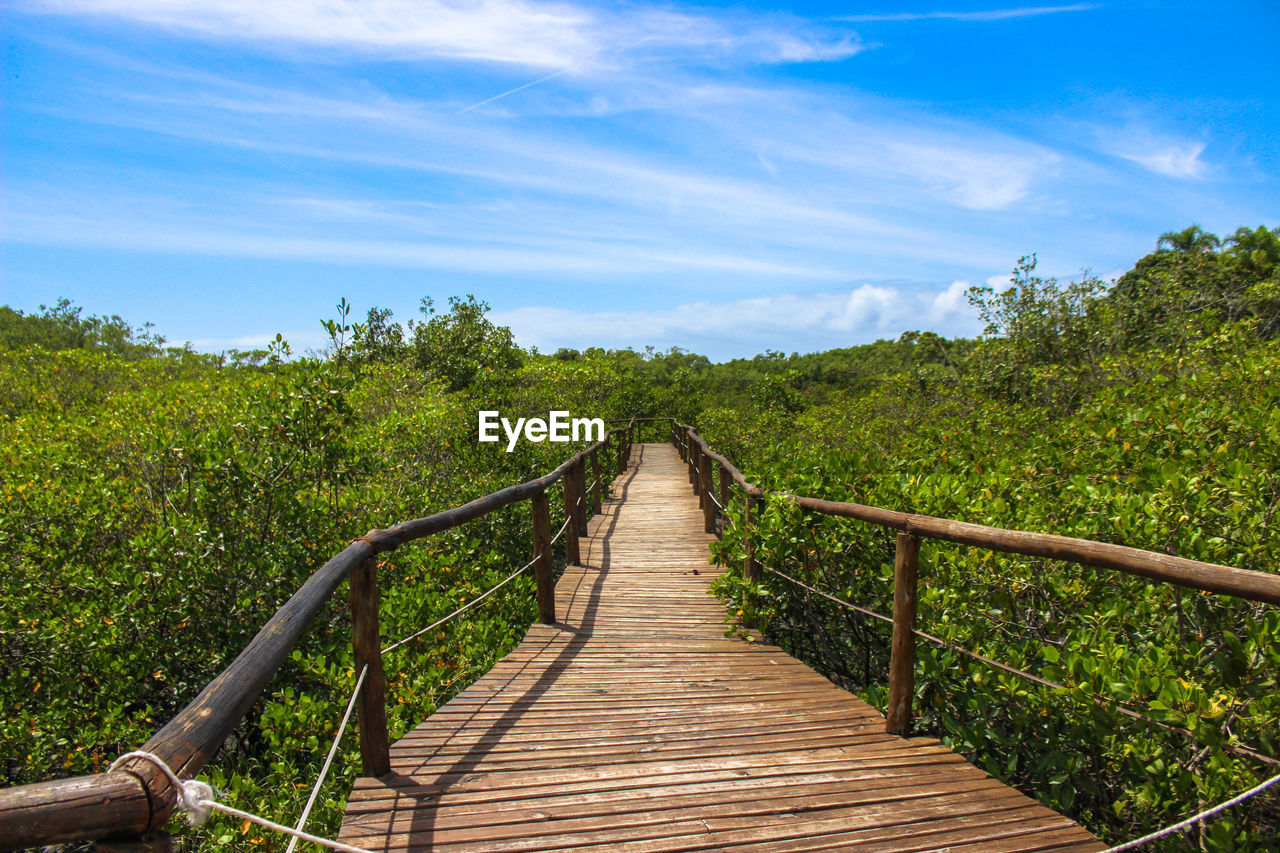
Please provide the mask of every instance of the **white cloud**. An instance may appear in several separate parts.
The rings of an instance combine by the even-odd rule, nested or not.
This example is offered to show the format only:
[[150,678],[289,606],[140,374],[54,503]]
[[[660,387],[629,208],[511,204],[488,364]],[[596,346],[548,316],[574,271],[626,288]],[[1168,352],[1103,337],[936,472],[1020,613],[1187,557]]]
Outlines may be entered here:
[[492,320],[512,328],[521,344],[549,351],[563,347],[603,346],[609,348],[680,345],[719,359],[752,354],[802,339],[811,351],[866,342],[882,337],[895,338],[906,330],[932,330],[948,336],[972,336],[980,330],[976,316],[963,297],[971,284],[958,280],[944,288],[916,288],[863,284],[852,290],[804,294],[786,293],[773,296],[718,302],[698,302],[656,310],[614,311],[584,311],[536,306],[491,311]]
[[[999,211],[1023,203],[1058,175],[1065,161],[1062,155],[1046,147],[992,129],[966,123],[941,121],[927,114],[901,110],[888,114],[874,101],[854,101],[835,111],[829,103],[812,103],[799,92],[782,108],[773,105],[765,114],[771,126],[758,128],[757,144],[766,139],[775,166],[791,159],[832,172],[836,182],[883,188],[876,193],[882,199],[889,193],[904,201],[922,196],[973,211]],[[788,133],[790,127],[804,128],[801,134]]]
[[[969,314],[962,281],[922,291],[873,283],[825,295],[793,295],[846,282],[978,280],[1049,243],[1096,251],[1098,232],[1054,206],[1065,199],[1096,207],[1112,181],[1120,204],[1150,209],[1144,183],[1129,167],[1080,155],[995,123],[782,74],[719,74],[716,63],[832,60],[861,49],[846,33],[783,15],[671,11],[672,7],[505,2],[300,2],[260,5],[243,0],[49,0],[45,8],[107,15],[224,38],[331,47],[322,63],[290,53],[289,67],[316,73],[273,79],[275,63],[221,71],[163,52],[108,51],[90,40],[77,47],[86,69],[60,98],[38,104],[40,113],[126,141],[139,155],[108,170],[80,169],[40,150],[9,186],[9,242],[234,259],[267,259],[368,270],[425,270],[430,281],[484,282],[492,304],[517,304],[493,293],[593,284],[603,305],[628,293],[647,305],[673,304],[691,291],[713,301],[714,317],[689,326],[680,311],[565,316],[617,332],[623,342],[689,344],[678,335],[723,335],[759,352],[735,326],[824,346],[926,326],[959,334]],[[507,68],[424,62],[421,82],[329,63],[339,49],[385,52],[395,55],[506,62]],[[453,15],[462,35],[445,47],[433,41],[431,10]],[[1194,174],[1202,149],[1147,167]],[[500,17],[507,12],[531,27],[520,45]],[[1177,148],[1166,143],[1126,152],[1134,158]],[[520,309],[528,335],[538,333],[534,309]],[[1111,265],[1123,252],[1084,260]],[[768,346],[791,350],[795,345],[775,336]],[[177,163],[179,149],[199,161]]]
[[1149,149],[1145,149],[1127,144],[1113,149],[1112,154],[1133,161],[1154,172],[1171,177],[1189,179],[1199,178],[1205,175],[1207,167],[1201,156],[1206,147],[1204,143],[1189,142],[1171,144]]
[[720,17],[679,13],[660,8],[609,9],[588,4],[534,0],[274,0],[33,0],[33,8],[49,13],[107,16],[221,40],[246,40],[369,52],[401,59],[438,58],[508,64],[563,70],[617,65],[628,54],[676,54],[749,63],[789,63],[843,60],[863,49],[855,36],[787,16],[740,15]]
[[[385,171],[419,193],[377,191],[370,196],[318,198],[309,187],[222,180],[161,216],[162,199],[142,199],[129,210],[118,209],[119,190],[99,193],[101,228],[22,227],[16,237],[36,231],[41,242],[61,239],[72,245],[118,238],[123,248],[162,250],[166,244],[145,235],[170,234],[170,249],[245,256],[298,257],[399,266],[469,268],[479,272],[567,269],[619,272],[700,270],[813,280],[901,276],[898,259],[941,260],[960,265],[941,274],[972,274],[972,264],[1008,264],[1008,253],[985,251],[968,240],[939,240],[929,223],[940,199],[979,210],[1010,204],[1051,160],[1041,150],[985,135],[887,121],[838,119],[835,102],[814,103],[787,90],[710,87],[696,93],[692,104],[670,103],[663,110],[672,120],[663,130],[700,147],[689,159],[632,146],[553,135],[514,119],[458,118],[453,104],[349,91],[312,94],[196,74],[179,89],[163,88],[175,76],[169,69],[132,67],[146,84],[121,95],[108,85],[81,104],[61,105],[80,121],[95,120],[226,149],[230,156],[286,158],[324,173],[347,167]],[[141,166],[137,175],[117,171],[114,179],[132,183],[139,198],[164,185]],[[32,188],[24,208],[54,222],[52,201]],[[464,194],[434,192],[428,187],[442,179],[467,187]],[[71,218],[85,218],[85,203],[71,198],[60,205]],[[898,182],[891,194],[878,187],[902,172],[914,176],[915,187]],[[256,118],[261,115],[289,117],[283,133]],[[985,156],[971,146],[986,142],[991,153]],[[864,197],[877,198],[874,211],[861,204]]]
[[[6,239],[32,245],[71,245],[83,248],[279,260],[327,264],[448,271],[460,273],[535,276],[639,277],[649,275],[708,276],[778,280],[833,280],[843,277],[839,271],[811,261],[786,262],[692,245],[673,246],[651,238],[623,241],[603,235],[570,237],[542,232],[536,234],[488,235],[481,241],[468,240],[468,235],[421,227],[422,221],[410,215],[311,200],[297,203],[298,208],[311,207],[318,215],[332,220],[324,235],[296,225],[250,232],[244,223],[221,218],[174,222],[124,206],[92,212],[66,210],[59,214],[9,210]],[[402,225],[419,226],[419,236],[378,237],[343,234],[349,222],[392,222],[399,218]]]
[[429,56],[521,64],[542,67],[563,67],[593,59],[600,47],[591,37],[592,16],[580,8],[558,3],[535,3],[505,0],[453,3],[430,0],[382,0],[372,3],[349,0],[182,0],[44,0],[36,7],[47,12],[109,16],[221,39],[274,41],[389,52],[407,57]]
[[1037,151],[1028,146],[1020,153],[1002,152],[994,148],[982,150],[956,144],[939,144],[934,142],[892,141],[886,147],[900,172],[914,176],[957,205],[974,210],[997,210],[1007,208],[1023,200],[1036,180],[1056,169],[1060,157],[1047,151]]
[[1080,3],[1071,5],[1022,7],[968,12],[940,11],[917,13],[900,13],[858,14],[838,17],[837,20],[855,23],[886,22],[899,22],[925,20],[947,20],[984,22],[1072,12],[1086,11],[1099,8],[1099,4],[1089,3]]
[[959,280],[954,282],[945,289],[937,292],[929,302],[927,316],[931,325],[946,326],[957,323],[964,324],[974,316],[974,311],[967,298],[968,289],[973,285],[967,281]]
[[1197,179],[1205,177],[1209,171],[1209,166],[1201,157],[1208,145],[1203,141],[1157,129],[1157,123],[1139,114],[1140,108],[1131,106],[1123,111],[1129,115],[1109,125],[1093,124],[1090,129],[1100,151],[1136,163],[1154,173],[1180,179]]
[[827,321],[831,328],[843,332],[874,329],[879,331],[888,329],[894,315],[901,304],[901,296],[895,289],[868,285],[863,285],[849,295],[847,299],[836,314]]

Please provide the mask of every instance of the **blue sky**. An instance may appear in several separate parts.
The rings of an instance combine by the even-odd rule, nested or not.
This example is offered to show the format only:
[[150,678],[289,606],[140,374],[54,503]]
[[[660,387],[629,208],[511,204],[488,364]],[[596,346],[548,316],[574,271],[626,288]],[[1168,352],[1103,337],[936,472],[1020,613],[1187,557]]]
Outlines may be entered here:
[[205,350],[258,346],[281,331],[299,350],[323,344],[319,322],[343,296],[361,312],[376,304],[410,320],[421,298],[475,293],[525,346],[684,347],[719,359],[774,350],[809,352],[927,328],[955,336],[978,331],[963,294],[969,284],[1002,281],[1021,255],[1037,252],[1044,275],[1117,274],[1153,247],[1158,234],[1196,223],[1216,232],[1280,222],[1280,5],[1274,2],[904,3],[688,4],[387,0],[12,0],[0,7],[3,113],[0,119],[0,302],[29,311],[66,296],[92,313],[116,313]]

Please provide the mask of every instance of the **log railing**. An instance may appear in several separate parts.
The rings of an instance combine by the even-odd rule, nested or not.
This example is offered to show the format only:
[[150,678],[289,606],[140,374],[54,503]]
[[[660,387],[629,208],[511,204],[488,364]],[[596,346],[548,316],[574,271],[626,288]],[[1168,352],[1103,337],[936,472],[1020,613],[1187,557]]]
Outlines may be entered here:
[[[539,619],[548,625],[555,622],[554,579],[547,489],[561,482],[567,523],[565,534],[566,559],[579,564],[578,538],[584,534],[588,501],[599,507],[600,454],[614,448],[613,462],[619,475],[626,470],[636,429],[633,421],[607,432],[603,439],[571,457],[547,475],[488,494],[456,508],[367,532],[325,563],[273,615],[235,660],[140,748],[163,761],[181,777],[194,777],[209,761],[262,694],[281,664],[343,580],[349,580],[355,672],[367,667],[357,703],[362,768],[365,775],[380,775],[390,768],[379,630],[376,555],[458,526],[525,499],[531,502],[533,551]],[[113,838],[143,838],[158,831],[172,811],[176,795],[165,775],[147,760],[131,759],[120,767],[125,770],[0,789],[0,851]],[[595,488],[588,492],[585,471],[588,459],[597,478]]]
[[1276,605],[1280,603],[1280,576],[1203,562],[1120,545],[1049,534],[1012,530],[846,502],[837,502],[765,490],[748,481],[739,469],[723,456],[714,452],[694,429],[671,418],[669,437],[688,465],[690,482],[702,501],[708,534],[716,531],[712,502],[712,474],[718,467],[720,483],[718,505],[727,508],[729,489],[734,485],[746,495],[740,535],[744,546],[743,577],[755,583],[761,579],[761,566],[755,554],[751,532],[764,500],[785,500],[811,512],[860,520],[899,531],[896,548],[889,676],[889,695],[885,729],[891,733],[904,734],[910,730],[914,678],[917,586],[916,569],[921,539],[936,539],[1008,553],[1055,559],[1127,573],[1155,581]]

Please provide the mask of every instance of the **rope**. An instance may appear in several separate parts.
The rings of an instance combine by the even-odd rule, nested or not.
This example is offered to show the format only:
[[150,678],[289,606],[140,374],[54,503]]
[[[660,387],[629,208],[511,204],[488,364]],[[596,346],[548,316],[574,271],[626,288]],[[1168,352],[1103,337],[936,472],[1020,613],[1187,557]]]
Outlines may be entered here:
[[761,568],[779,576],[813,593],[868,616],[892,624],[894,620],[877,612],[858,606],[808,585],[774,568],[762,565]]
[[[353,711],[368,670],[367,664],[362,667],[353,689],[352,694],[316,782],[295,827],[295,831],[302,832],[330,768]],[[293,853],[299,839],[296,835],[290,840],[285,853]]]
[[[950,650],[1011,674],[1022,677],[1051,689],[1068,690],[1081,685],[1064,685],[1016,668],[951,643],[930,633],[912,628],[913,634]],[[1091,692],[1090,696],[1093,702],[1100,707],[1112,707],[1121,714],[1183,736],[1197,743],[1194,733],[1182,727],[1168,725],[1130,708],[1118,700]],[[858,612],[890,624],[894,621],[891,617],[858,606],[808,585],[774,568],[762,565],[763,569],[779,576],[813,593]],[[1243,746],[1223,744],[1222,748],[1272,766],[1280,766],[1280,760]]]
[[561,526],[555,535],[551,538],[550,543],[554,544],[557,539],[562,535],[568,526],[571,520],[571,517],[567,517],[565,521]]
[[212,788],[208,783],[195,779],[181,781],[165,762],[152,753],[144,751],[132,751],[120,756],[108,767],[108,772],[114,772],[127,759],[136,758],[148,761],[160,770],[167,778],[175,792],[175,808],[185,813],[191,826],[199,826],[209,817],[211,810],[217,810],[227,814],[297,838],[345,853],[373,853],[368,850],[312,835],[217,802]]
[[[1280,773],[1268,780],[1219,805],[1201,812],[1178,823],[1140,838],[1109,849],[1102,853],[1121,853],[1174,834],[1196,823],[1205,821],[1263,792],[1280,781]],[[1042,685],[1057,689],[1069,689],[1064,686],[957,646],[926,632],[913,629],[912,633],[923,638],[1007,672],[1027,678]],[[861,613],[891,624],[895,620],[882,614],[858,606],[808,585],[772,567],[762,565],[763,569],[779,576],[813,593]],[[1169,731],[1195,738],[1191,732],[1177,727],[1172,727],[1118,705],[1115,709],[1129,716],[1156,725]],[[1276,764],[1276,760],[1248,749],[1225,745],[1227,749],[1236,750],[1264,762]],[[1094,694],[1093,699],[1099,706],[1103,704],[1103,697]]]
[[707,495],[719,511],[721,516],[725,519],[730,527],[736,528],[737,524],[732,514],[728,512],[724,506],[719,502],[711,492],[708,492]]
[[1280,781],[1280,774],[1278,774],[1225,802],[1183,820],[1178,823],[1131,841],[1107,849],[1102,853],[1121,853],[1174,834],[1195,824],[1209,819],[1263,792]]
[[472,608],[481,602],[526,571],[538,561],[537,556],[498,584],[476,598],[468,602],[447,616],[387,647],[382,649],[381,654],[385,655],[430,631]]

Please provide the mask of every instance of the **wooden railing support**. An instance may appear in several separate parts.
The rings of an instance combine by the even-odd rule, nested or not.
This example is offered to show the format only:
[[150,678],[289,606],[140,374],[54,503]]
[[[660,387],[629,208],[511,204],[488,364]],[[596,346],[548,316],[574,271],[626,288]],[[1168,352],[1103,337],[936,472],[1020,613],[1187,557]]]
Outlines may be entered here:
[[721,507],[721,511],[727,520],[729,516],[729,510],[731,499],[731,489],[732,481],[727,467],[722,464],[718,464],[719,476],[719,502]]
[[552,554],[549,501],[545,490],[537,493],[530,499],[533,521],[533,555],[536,560],[534,567],[539,618],[542,623],[550,625],[556,623],[554,583],[554,570]]
[[352,616],[352,628],[356,673],[368,667],[358,701],[358,725],[363,775],[367,777],[382,776],[390,771],[388,738],[385,705],[385,679],[382,665],[379,620],[379,602],[376,578],[377,557],[371,556],[357,565],[350,574],[349,587]]
[[712,499],[713,481],[712,460],[707,456],[701,453],[700,478],[700,493],[704,522],[704,532],[708,534],[715,534],[715,520],[716,516],[715,505]]
[[743,576],[749,583],[758,584],[762,578],[761,564],[754,557],[753,527],[762,507],[762,501],[758,498],[748,495],[745,502],[744,519],[742,537],[744,555]]
[[894,584],[894,606],[886,731],[891,734],[906,735],[910,729],[914,688],[915,643],[914,631],[917,599],[917,575],[919,539],[910,533],[898,533],[896,549]]
[[592,495],[593,514],[599,514],[602,510],[602,484],[601,467],[597,453],[593,451],[591,455],[591,464],[593,476]]
[[699,494],[701,452],[690,435],[689,442],[689,480],[695,494]]
[[576,502],[578,527],[580,536],[585,536],[587,528],[588,506],[589,496],[585,462],[580,458],[574,466],[575,482],[577,494]]
[[581,565],[578,519],[575,503],[578,489],[574,481],[577,475],[576,466],[572,466],[565,472],[562,482],[562,489],[564,510],[567,522],[564,533],[566,558],[569,564],[577,566]]

